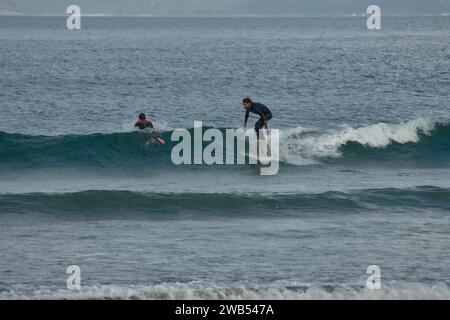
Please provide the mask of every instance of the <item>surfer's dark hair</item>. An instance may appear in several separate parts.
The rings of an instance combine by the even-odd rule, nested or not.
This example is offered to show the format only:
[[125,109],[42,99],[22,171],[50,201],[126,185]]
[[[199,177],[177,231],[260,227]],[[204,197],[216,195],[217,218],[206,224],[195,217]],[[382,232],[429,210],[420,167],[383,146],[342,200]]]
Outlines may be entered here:
[[142,112],[139,116],[140,121],[141,120],[145,120],[146,118],[145,114],[143,113]]
[[243,101],[243,103],[252,103],[251,99],[249,98],[244,98]]

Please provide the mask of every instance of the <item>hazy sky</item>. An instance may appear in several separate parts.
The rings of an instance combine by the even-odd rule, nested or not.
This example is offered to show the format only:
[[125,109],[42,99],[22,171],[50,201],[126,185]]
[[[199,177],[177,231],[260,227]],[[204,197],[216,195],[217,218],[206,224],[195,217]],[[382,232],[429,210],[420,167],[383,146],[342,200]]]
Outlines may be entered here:
[[72,3],[80,6],[83,13],[98,13],[122,15],[132,15],[136,14],[149,15],[153,14],[158,15],[237,15],[241,14],[248,15],[256,14],[261,15],[344,15],[364,12],[369,4],[376,4],[380,5],[384,14],[402,15],[423,14],[437,14],[450,11],[450,0],[0,0],[0,14],[65,14],[65,8]]

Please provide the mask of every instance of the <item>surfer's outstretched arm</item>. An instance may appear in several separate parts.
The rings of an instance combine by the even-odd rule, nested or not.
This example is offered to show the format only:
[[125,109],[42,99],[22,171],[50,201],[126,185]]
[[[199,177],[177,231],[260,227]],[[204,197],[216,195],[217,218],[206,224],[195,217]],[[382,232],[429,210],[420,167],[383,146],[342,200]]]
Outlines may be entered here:
[[245,115],[244,124],[244,128],[248,127],[247,126],[247,124],[249,116],[249,111],[247,108]]

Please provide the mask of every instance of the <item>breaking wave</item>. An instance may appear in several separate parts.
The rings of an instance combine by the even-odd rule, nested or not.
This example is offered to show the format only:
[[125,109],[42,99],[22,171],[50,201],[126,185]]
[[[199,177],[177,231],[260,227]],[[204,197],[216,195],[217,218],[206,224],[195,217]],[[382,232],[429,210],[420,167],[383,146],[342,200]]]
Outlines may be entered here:
[[397,283],[392,281],[384,284],[380,290],[369,290],[361,285],[336,285],[316,286],[299,284],[287,285],[283,284],[263,285],[239,284],[228,285],[200,282],[178,283],[166,283],[144,286],[114,286],[110,285],[96,286],[84,286],[79,290],[72,290],[43,287],[32,291],[14,290],[0,292],[0,299],[40,299],[51,300],[55,299],[84,300],[313,300],[359,300],[382,299],[386,300],[409,299],[449,299],[450,293],[449,286],[445,282],[434,284],[412,283]]
[[[410,161],[447,166],[450,160],[450,123],[446,121],[435,121],[427,119],[418,119],[397,124],[381,123],[356,128],[348,127],[327,131],[301,128],[287,129],[281,130],[280,141],[280,160],[291,165],[309,165],[328,162],[339,159],[364,162],[368,160],[381,161]],[[172,148],[177,142],[170,142],[172,131],[168,131],[161,134],[168,143],[163,146],[155,144],[145,147],[143,134],[139,132],[104,134],[52,136],[33,136],[0,132],[0,170],[34,168],[95,167],[102,168],[137,168],[151,165],[162,166],[173,166],[170,156]],[[189,129],[193,138],[193,129]]]

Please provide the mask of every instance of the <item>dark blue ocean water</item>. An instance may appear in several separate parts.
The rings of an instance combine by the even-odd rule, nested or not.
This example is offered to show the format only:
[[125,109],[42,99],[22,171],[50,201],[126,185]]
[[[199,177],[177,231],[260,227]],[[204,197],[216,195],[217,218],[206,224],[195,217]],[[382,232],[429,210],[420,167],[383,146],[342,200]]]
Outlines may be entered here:
[[[65,17],[0,17],[0,298],[450,298],[450,250],[450,19],[446,17],[384,17],[382,30],[368,32],[364,18],[135,18],[83,17],[81,31],[65,30]],[[171,134],[177,127],[191,130],[195,121],[202,121],[206,128],[241,128],[244,115],[241,98],[248,96],[269,106],[274,115],[270,128],[280,129],[280,169],[275,176],[260,176],[260,165],[174,165],[171,160]],[[143,136],[132,127],[139,112],[146,112],[168,144],[143,146]],[[368,265],[379,265],[383,286],[378,292],[365,289]],[[66,289],[67,266],[78,265],[81,270],[81,290]]]

